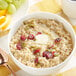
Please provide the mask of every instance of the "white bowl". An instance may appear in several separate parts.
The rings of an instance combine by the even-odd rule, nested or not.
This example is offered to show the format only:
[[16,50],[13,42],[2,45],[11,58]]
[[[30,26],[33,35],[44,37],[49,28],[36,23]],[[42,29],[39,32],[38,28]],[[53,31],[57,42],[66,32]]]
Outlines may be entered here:
[[[70,59],[74,53],[75,51],[76,42],[75,38],[75,34],[73,29],[71,25],[65,20],[59,16],[55,14],[49,13],[45,12],[47,13],[43,12],[37,12],[39,13],[34,13],[26,16],[18,21],[11,30],[9,34],[8,40],[10,40],[8,42],[9,52],[12,58],[17,65],[23,70],[33,75],[42,75],[40,76],[45,75],[53,74],[60,70],[65,64],[66,66],[66,64]],[[31,18],[39,18],[52,19],[58,20],[58,21],[63,23],[66,30],[71,34],[73,45],[73,50],[69,57],[63,62],[62,63],[57,65],[57,66],[46,68],[35,68],[27,66],[18,61],[12,54],[10,50],[9,44],[12,36],[13,36],[24,20],[30,19]]]
[[75,18],[76,20],[76,0],[63,0],[61,1],[62,3],[62,8],[64,12],[67,16],[71,18]]

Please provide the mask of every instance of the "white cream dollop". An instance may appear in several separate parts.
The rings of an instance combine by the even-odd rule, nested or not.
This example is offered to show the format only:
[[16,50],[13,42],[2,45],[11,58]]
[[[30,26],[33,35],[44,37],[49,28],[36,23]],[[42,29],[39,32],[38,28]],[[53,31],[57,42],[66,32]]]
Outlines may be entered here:
[[36,43],[43,44],[47,44],[49,40],[49,36],[45,34],[39,34],[41,35],[37,35],[36,38]]

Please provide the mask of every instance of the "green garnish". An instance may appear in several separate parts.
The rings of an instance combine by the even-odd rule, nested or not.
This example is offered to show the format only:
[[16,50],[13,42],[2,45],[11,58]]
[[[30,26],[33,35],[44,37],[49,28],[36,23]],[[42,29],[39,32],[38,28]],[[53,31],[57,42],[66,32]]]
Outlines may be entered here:
[[58,53],[54,53],[54,56],[58,56],[59,54]]
[[45,50],[50,52],[52,50],[50,49]]
[[37,46],[31,46],[31,48],[35,48]]
[[23,43],[21,44],[23,48],[26,47],[26,43]]
[[33,27],[37,25],[32,24],[28,24],[28,26]]
[[51,49],[51,52],[57,51],[55,49]]
[[45,51],[53,52],[57,50],[54,49],[48,49]]
[[30,28],[27,26],[26,25],[25,30],[28,30]]
[[39,69],[41,67],[39,63],[35,65],[38,67]]

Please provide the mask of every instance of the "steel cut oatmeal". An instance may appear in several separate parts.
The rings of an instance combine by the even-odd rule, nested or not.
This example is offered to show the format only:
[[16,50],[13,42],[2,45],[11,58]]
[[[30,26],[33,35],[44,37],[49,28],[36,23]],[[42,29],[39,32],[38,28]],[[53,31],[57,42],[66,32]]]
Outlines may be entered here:
[[14,57],[22,63],[28,66],[39,68],[44,68],[56,66],[56,65],[61,63],[62,62],[69,56],[72,51],[73,47],[72,40],[70,33],[66,31],[62,23],[52,19],[38,19],[32,18],[34,19],[25,20],[22,24],[18,29],[16,33],[13,36],[10,43],[10,49]]

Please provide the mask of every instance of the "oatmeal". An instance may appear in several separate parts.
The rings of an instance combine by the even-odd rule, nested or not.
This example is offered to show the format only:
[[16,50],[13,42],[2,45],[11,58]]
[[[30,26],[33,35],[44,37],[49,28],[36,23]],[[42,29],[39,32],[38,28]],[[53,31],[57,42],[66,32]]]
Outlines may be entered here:
[[24,64],[28,66],[39,68],[44,68],[56,66],[56,65],[61,63],[62,62],[69,56],[72,51],[73,47],[72,40],[70,33],[66,31],[62,23],[59,22],[55,20],[51,19],[31,19],[24,21],[22,25],[19,27],[17,31],[13,36],[10,43],[10,49],[14,57],[19,61]]

